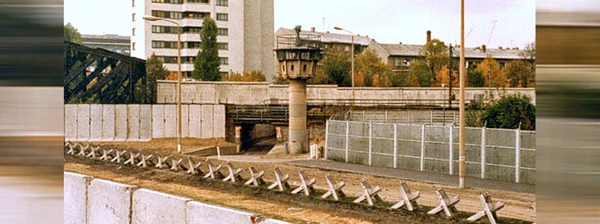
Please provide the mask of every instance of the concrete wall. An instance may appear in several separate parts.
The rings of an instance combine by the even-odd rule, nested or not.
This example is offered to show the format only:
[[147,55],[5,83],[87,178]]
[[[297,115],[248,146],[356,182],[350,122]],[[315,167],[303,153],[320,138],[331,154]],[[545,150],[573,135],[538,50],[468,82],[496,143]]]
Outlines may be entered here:
[[[134,186],[100,179],[93,179],[93,177],[69,172],[64,172],[65,189],[64,206],[64,223],[88,224],[101,223],[141,223],[145,224],[160,223],[242,223],[252,224],[252,217],[258,217],[260,214],[200,202],[187,198],[147,189],[138,189]],[[267,219],[259,223],[287,223],[279,220]]]
[[[173,138],[177,136],[177,122],[176,105],[141,105],[131,104],[127,105],[95,104],[65,104],[65,140],[76,141],[148,141],[154,138]],[[225,137],[225,105],[182,105],[182,137],[204,138]]]
[[[288,85],[271,85],[266,82],[182,82],[182,102],[193,104],[216,104],[225,103],[243,105],[256,105],[268,100],[275,101],[282,101],[287,102],[288,96]],[[435,87],[431,88],[417,88],[413,87],[401,88],[378,88],[360,87],[355,89],[355,99],[360,100],[401,100],[405,99],[416,100],[444,100],[448,98],[448,89]],[[334,85],[309,85],[307,88],[307,98],[310,104],[334,103],[339,101],[352,99],[352,88],[344,87],[338,87]],[[488,88],[465,88],[465,97],[467,101],[474,100],[476,94],[482,94],[485,99],[496,99],[503,94],[514,94],[518,93],[529,96],[534,104],[536,103],[535,88],[508,88],[504,89]],[[159,80],[157,90],[157,103],[175,103],[176,81],[169,81]],[[458,88],[454,88],[453,93],[458,97]],[[446,100],[434,103],[445,104]]]
[[[438,126],[342,121],[327,120],[326,147],[326,159],[357,164],[388,167],[392,168],[457,175],[458,171],[459,128],[451,126]],[[535,132],[508,129],[475,128],[467,127],[465,143],[466,147],[467,176],[481,178],[531,184],[535,184]]]

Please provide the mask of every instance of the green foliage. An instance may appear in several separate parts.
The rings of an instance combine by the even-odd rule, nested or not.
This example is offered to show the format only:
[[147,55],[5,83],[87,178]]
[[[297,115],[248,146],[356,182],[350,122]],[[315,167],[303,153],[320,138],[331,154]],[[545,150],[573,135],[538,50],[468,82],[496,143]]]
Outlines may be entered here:
[[363,78],[364,86],[371,87],[385,87],[390,86],[389,78],[392,72],[392,67],[384,63],[379,57],[374,50],[368,49],[356,56],[355,61],[355,72],[362,74]]
[[[333,84],[337,84],[339,86],[347,87],[351,86],[351,79],[350,75],[351,63],[350,56],[345,52],[338,48],[335,47],[328,50],[324,57],[322,61],[324,73],[328,75],[333,82]],[[320,84],[327,84],[325,83],[317,83]]]
[[80,33],[79,32],[71,23],[67,23],[69,24],[64,25],[64,39],[65,41],[69,41],[73,43],[82,44],[83,40]]
[[[437,71],[441,70],[443,66],[447,66],[449,61],[448,48],[443,41],[441,41],[438,39],[433,39],[425,44],[425,45],[421,50],[420,54],[425,57],[425,63],[430,70],[431,74],[435,74]],[[431,77],[434,78],[436,77]]]
[[395,87],[409,87],[410,85],[410,74],[405,72],[399,73],[401,72],[392,72],[388,78],[389,82],[390,82],[390,86]]
[[507,66],[505,71],[509,82],[509,87],[530,87],[534,86],[535,80],[535,75],[533,71],[528,66],[524,61],[520,60],[512,60]]
[[474,69],[470,69],[467,73],[467,86],[472,87],[483,87],[485,82],[485,79],[483,75],[480,71]]
[[487,106],[481,117],[481,122],[488,124],[485,126],[492,128],[504,128],[515,129],[519,127],[524,130],[535,130],[536,109],[531,103],[529,97],[522,95],[507,95]]
[[409,65],[411,80],[411,86],[418,87],[429,87],[433,84],[433,80],[434,74],[430,69],[425,61],[421,60],[415,60]]
[[201,47],[194,61],[194,69],[191,76],[195,79],[199,79],[205,81],[217,81],[221,80],[220,69],[220,59],[218,55],[217,38],[217,27],[216,23],[213,19],[209,18],[204,18],[200,35],[201,43]]
[[238,73],[231,72],[227,75],[221,77],[221,81],[243,82],[265,82],[266,78],[263,72],[259,70],[254,70],[249,73],[247,72],[243,72],[242,74]]
[[[282,75],[277,75],[274,79],[273,83],[276,84],[289,84],[289,80],[288,79],[281,76]],[[310,82],[310,79],[309,80]]]
[[[321,67],[318,67],[315,73],[314,77],[313,77],[306,82],[309,84],[333,84],[333,79],[332,81],[331,77],[326,74],[325,73]],[[288,83],[287,78],[285,84],[287,84]]]
[[165,79],[165,77],[169,75],[169,71],[165,68],[163,64],[154,53],[146,60],[146,73],[147,85],[146,87],[148,99],[150,99],[150,103],[156,103],[157,97],[156,90],[157,92],[157,80]]

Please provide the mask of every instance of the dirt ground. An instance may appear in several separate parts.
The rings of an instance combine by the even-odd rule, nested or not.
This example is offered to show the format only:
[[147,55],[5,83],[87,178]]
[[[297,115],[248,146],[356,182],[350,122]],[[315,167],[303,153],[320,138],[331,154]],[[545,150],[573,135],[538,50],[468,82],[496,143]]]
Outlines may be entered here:
[[[238,184],[225,183],[221,181],[204,180],[200,177],[151,168],[141,168],[65,155],[65,170],[91,175],[97,178],[107,179],[193,198],[197,200],[209,202],[261,213],[267,216],[297,223],[313,222],[340,223],[449,223],[462,222],[467,217],[481,208],[477,195],[484,191],[480,189],[462,189],[452,186],[412,181],[406,181],[412,190],[422,192],[418,202],[422,207],[418,212],[411,212],[387,209],[401,198],[399,190],[399,180],[395,178],[378,177],[359,174],[298,167],[279,163],[243,162],[231,162],[234,166],[244,168],[242,178],[249,179],[247,167],[252,166],[260,170],[265,170],[264,179],[268,182],[274,181],[273,168],[277,166],[285,174],[289,174],[291,187],[298,186],[300,182],[298,174],[299,170],[304,170],[309,177],[317,179],[315,186],[317,192],[311,197],[281,193],[263,188],[242,187]],[[502,218],[501,223],[528,223],[536,220],[531,205],[535,200],[535,194],[530,194],[491,190],[485,190],[497,201],[503,202],[506,206],[497,213]],[[435,192],[436,188],[443,188],[450,196],[458,194],[461,201],[456,207],[461,211],[456,219],[449,220],[440,216],[429,216],[425,213],[439,203]],[[352,200],[361,195],[362,191],[359,182],[362,177],[373,186],[379,186],[383,189],[380,194],[385,202],[372,207],[354,204]],[[169,147],[157,148],[162,145],[169,145],[168,140],[151,145],[142,143],[129,143],[122,145],[115,143],[100,143],[101,147],[113,147],[126,148],[153,154],[157,152],[162,155],[169,155],[179,158],[184,158]],[[326,173],[330,174],[335,181],[343,180],[347,185],[342,189],[348,197],[340,202],[319,199],[327,189],[325,178]],[[213,163],[220,163],[224,166],[226,161],[213,160]],[[202,157],[194,157],[195,161],[204,161]],[[207,167],[203,165],[201,169],[206,172]]]

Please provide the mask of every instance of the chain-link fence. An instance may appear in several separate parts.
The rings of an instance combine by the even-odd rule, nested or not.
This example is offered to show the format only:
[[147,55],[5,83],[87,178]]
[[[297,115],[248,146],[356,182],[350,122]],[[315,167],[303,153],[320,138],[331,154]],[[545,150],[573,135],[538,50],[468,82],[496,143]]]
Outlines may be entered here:
[[[336,161],[358,164],[396,168],[454,175],[458,175],[459,137],[459,127],[449,125],[443,126],[346,121],[328,120],[326,127],[326,149],[325,158]],[[466,174],[470,177],[507,181],[530,184],[535,184],[535,132],[510,129],[499,129],[467,127],[465,135],[466,157]]]

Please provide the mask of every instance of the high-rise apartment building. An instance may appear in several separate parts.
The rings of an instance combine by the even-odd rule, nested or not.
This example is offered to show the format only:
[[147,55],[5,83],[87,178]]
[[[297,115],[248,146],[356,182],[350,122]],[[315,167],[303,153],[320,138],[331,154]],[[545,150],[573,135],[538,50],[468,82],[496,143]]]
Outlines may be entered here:
[[181,27],[181,50],[182,72],[185,77],[190,77],[194,68],[193,62],[200,47],[200,34],[204,17],[215,19],[218,29],[217,39],[221,64],[220,71],[226,73],[230,71],[237,72],[261,70],[269,80],[273,75],[273,67],[274,55],[273,51],[274,31],[274,0],[132,0],[132,11],[131,56],[146,59],[154,53],[162,60],[169,71],[177,72],[177,28],[175,24],[160,20],[151,22],[143,20],[142,16],[151,16],[163,18],[178,23]]

